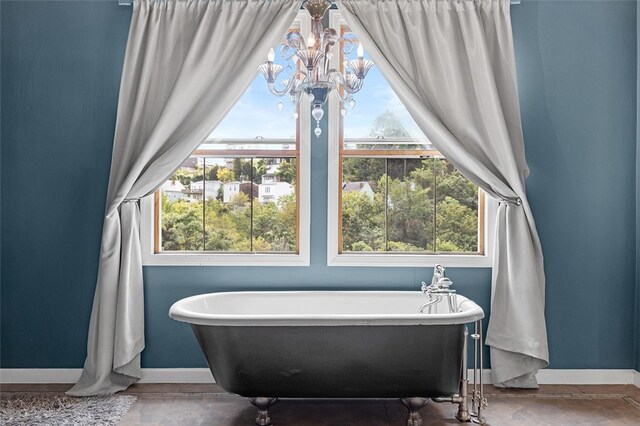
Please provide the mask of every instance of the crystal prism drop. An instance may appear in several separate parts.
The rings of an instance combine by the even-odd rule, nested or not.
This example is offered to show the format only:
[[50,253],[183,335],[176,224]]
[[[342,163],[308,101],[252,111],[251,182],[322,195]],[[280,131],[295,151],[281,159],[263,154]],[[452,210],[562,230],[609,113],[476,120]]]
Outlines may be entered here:
[[309,93],[309,101],[312,102],[315,100],[315,97],[313,93]]
[[321,135],[322,131],[320,127],[316,127],[314,130],[314,132],[317,138],[318,137]]
[[284,107],[284,105],[282,101],[278,101],[277,106],[278,111],[282,111]]
[[344,117],[346,116],[347,112],[348,111],[344,108],[343,107],[340,111],[341,115]]
[[352,98],[349,102],[349,105],[352,110],[355,107],[356,103],[355,99]]
[[317,106],[312,110],[312,114],[313,118],[317,121],[320,121],[322,118],[324,114],[324,113],[323,109],[319,106]]
[[293,114],[293,119],[296,120],[298,119],[298,114],[299,113],[295,112]]

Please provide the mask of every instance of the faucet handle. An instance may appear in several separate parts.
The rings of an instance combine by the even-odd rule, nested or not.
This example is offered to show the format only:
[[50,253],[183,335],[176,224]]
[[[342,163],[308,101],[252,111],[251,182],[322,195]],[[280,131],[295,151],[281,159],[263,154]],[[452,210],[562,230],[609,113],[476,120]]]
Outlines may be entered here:
[[437,283],[437,287],[441,289],[448,289],[451,285],[452,287],[453,283],[450,279],[446,277],[443,277],[439,279]]

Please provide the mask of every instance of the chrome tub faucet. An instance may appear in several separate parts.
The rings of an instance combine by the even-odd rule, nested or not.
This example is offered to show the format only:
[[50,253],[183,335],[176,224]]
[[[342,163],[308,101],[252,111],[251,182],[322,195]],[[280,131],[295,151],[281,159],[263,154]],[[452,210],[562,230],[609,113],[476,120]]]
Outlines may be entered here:
[[452,313],[458,312],[457,299],[457,291],[449,288],[454,284],[449,278],[445,277],[445,267],[441,265],[437,265],[436,264],[430,286],[423,281],[421,284],[421,291],[427,298],[427,302],[419,308],[419,313],[424,313],[424,311],[428,306],[429,310],[428,313],[431,313],[431,309],[432,305],[437,304],[445,294],[448,298],[449,312]]

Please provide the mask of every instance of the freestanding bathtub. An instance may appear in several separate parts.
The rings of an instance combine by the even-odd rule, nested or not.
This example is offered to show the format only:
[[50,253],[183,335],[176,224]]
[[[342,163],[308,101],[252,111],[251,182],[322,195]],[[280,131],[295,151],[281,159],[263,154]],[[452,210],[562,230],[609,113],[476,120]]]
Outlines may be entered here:
[[465,342],[465,324],[479,320],[484,316],[482,309],[474,302],[458,294],[453,313],[446,297],[429,307],[430,313],[419,313],[426,297],[420,292],[346,291],[288,291],[284,292],[233,292],[196,295],[176,302],[168,314],[175,320],[190,323],[216,381],[225,390],[248,398],[260,409],[256,424],[270,424],[267,408],[278,398],[406,398],[403,402],[410,410],[409,424],[418,399],[444,397],[451,397],[459,392]]

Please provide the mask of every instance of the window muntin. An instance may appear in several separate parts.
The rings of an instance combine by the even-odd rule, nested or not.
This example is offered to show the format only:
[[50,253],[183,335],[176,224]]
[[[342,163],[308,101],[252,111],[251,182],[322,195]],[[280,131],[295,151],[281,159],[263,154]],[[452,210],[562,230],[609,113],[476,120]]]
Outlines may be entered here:
[[[425,266],[424,259],[431,259],[461,266],[479,266],[487,264],[485,236],[487,219],[484,194],[450,165],[421,132],[389,85],[375,66],[368,73],[363,89],[357,95],[355,108],[333,101],[330,117],[330,133],[333,121],[338,128],[330,137],[330,156],[334,154],[337,161],[330,160],[328,264],[358,266]],[[331,26],[341,22],[341,33],[355,40],[337,12],[333,12]],[[356,53],[341,54],[336,63],[337,67]]]

